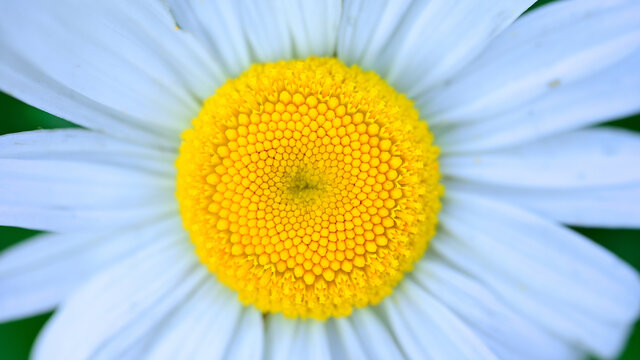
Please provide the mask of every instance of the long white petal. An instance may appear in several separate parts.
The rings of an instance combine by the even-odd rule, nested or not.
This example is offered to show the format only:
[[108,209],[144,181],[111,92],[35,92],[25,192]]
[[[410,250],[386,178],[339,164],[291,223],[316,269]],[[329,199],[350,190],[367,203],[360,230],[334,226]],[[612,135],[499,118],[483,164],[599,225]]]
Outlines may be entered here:
[[340,1],[301,1],[279,0],[263,2],[259,1],[254,2],[244,1],[234,2],[213,0],[209,1],[192,0],[188,1],[169,0],[168,2],[180,27],[195,34],[209,45],[209,49],[222,64],[229,77],[237,76],[255,62],[265,62],[296,58],[305,58],[309,56],[330,56],[334,53],[341,8]]
[[476,121],[518,108],[540,97],[551,94],[565,86],[589,77],[620,62],[640,48],[640,5],[636,1],[622,0],[617,1],[576,0],[557,3],[537,10],[517,21],[490,44],[482,54],[449,82],[431,93],[418,100],[418,106],[433,124]]
[[366,345],[362,344],[358,338],[357,329],[354,329],[350,323],[342,318],[330,319],[326,322],[327,337],[329,338],[329,348],[331,351],[331,359],[373,359],[373,357],[366,355]]
[[412,98],[448,78],[472,59],[498,34],[532,4],[532,0],[492,1],[452,1],[444,0],[422,1],[355,1],[345,1],[338,42],[337,57],[349,64],[357,64],[367,69],[374,70],[385,78],[395,87]]
[[524,145],[487,152],[479,152],[472,155],[445,155],[442,159],[442,172],[447,175],[446,189],[481,194],[485,196],[515,204],[564,223],[583,226],[626,227],[640,227],[640,169],[634,165],[640,155],[640,135],[626,130],[600,127],[558,135]]
[[174,197],[174,179],[173,155],[148,149],[85,130],[56,130],[11,134],[0,137],[0,224],[52,231],[83,230],[104,230],[138,222],[142,219],[153,219],[168,213],[177,211]]
[[640,183],[640,166],[636,166],[640,158],[640,134],[625,130],[612,128],[592,128],[555,136],[520,146],[511,147],[495,151],[461,155],[444,156],[441,161],[442,172],[445,176],[467,181],[518,187],[525,189],[533,188],[552,189],[571,189],[591,187],[622,185],[632,183]]
[[8,134],[0,136],[0,158],[5,159],[32,160],[62,160],[83,163],[96,163],[131,168],[169,177],[175,176],[175,170],[174,165],[176,152],[159,149],[123,140],[98,132],[82,129],[57,129],[53,130],[39,130]]
[[266,337],[265,342],[265,354],[264,359],[270,360],[287,359],[291,358],[293,344],[296,332],[299,325],[299,321],[292,321],[279,314],[269,314],[265,320],[265,333]]
[[38,235],[7,250],[0,254],[0,322],[33,315],[51,310],[67,297],[70,293],[80,286],[101,270],[118,261],[134,254],[166,234],[173,234],[177,239],[183,232],[179,219],[169,218],[156,223],[146,224],[136,224],[136,226],[103,233],[45,234]]
[[37,340],[33,355],[34,359],[62,359],[111,358],[135,343],[135,341],[153,331],[159,322],[181,304],[208,273],[204,268],[200,266],[187,239],[177,243],[171,237],[159,238],[155,244],[99,274],[66,301],[47,324]]
[[375,311],[368,307],[353,310],[352,314],[347,317],[336,318],[328,320],[326,329],[330,343],[332,358],[337,359],[377,359],[381,360],[390,359],[403,359],[405,357],[394,339],[390,330],[381,320]]
[[280,314],[270,314],[266,320],[265,359],[297,359],[302,358],[320,360],[330,358],[330,353],[329,342],[324,323],[316,320],[303,320],[286,318]]
[[156,359],[198,359],[207,356],[211,359],[221,359],[233,335],[233,331],[240,314],[240,303],[235,300],[233,294],[215,281],[205,281],[198,290],[183,303],[175,314],[154,334],[148,357]]
[[366,350],[367,344],[361,343],[357,335],[358,329],[353,328],[352,324],[344,318],[332,318],[327,321],[325,326],[328,337],[330,350],[332,359],[373,359],[373,357],[367,355]]
[[0,89],[19,99],[53,114],[93,129],[158,146],[175,147],[179,141],[179,134],[199,111],[202,100],[212,95],[225,78],[211,57],[195,38],[176,28],[170,13],[161,1],[117,1],[89,2],[63,0],[54,2],[9,0],[5,2],[0,17]]
[[477,336],[454,314],[430,294],[422,289],[411,280],[405,278],[396,288],[393,295],[383,301],[381,306],[398,342],[406,356],[410,359],[495,359],[495,356]]
[[462,124],[444,124],[431,127],[439,134],[435,139],[444,154],[471,153],[503,148],[532,141],[559,133],[569,131],[634,114],[640,110],[640,51],[636,51],[620,62],[597,73],[563,86],[557,86],[535,100],[496,116],[480,117],[474,122]]
[[[264,333],[263,314],[254,307],[249,306],[242,309],[242,317],[236,322],[235,334],[227,351],[225,357],[231,359],[262,359],[264,350]],[[239,302],[236,296],[233,300]],[[205,357],[202,359],[210,359],[210,357]]]
[[[262,340],[264,330],[261,313],[253,307],[243,307],[237,298],[237,294],[218,282],[214,279],[207,279],[203,285],[195,292],[190,297],[158,330],[149,340],[149,349],[146,355],[152,359],[223,359],[227,358],[260,359],[263,351]],[[246,354],[235,354],[236,350],[246,351]]]
[[595,0],[559,2],[539,9],[517,21],[491,44],[484,53],[447,84],[430,93],[423,94],[417,104],[438,134],[437,141],[445,154],[495,149],[629,115],[640,110],[640,72],[637,65],[640,61],[640,7],[636,2],[624,0],[602,2]]
[[591,227],[624,228],[640,228],[640,182],[616,186],[607,186],[576,189],[525,189],[500,185],[482,184],[475,182],[463,182],[447,181],[445,186],[448,191],[461,192],[480,195],[500,201],[517,205],[554,220],[571,225]]
[[433,241],[432,247],[448,261],[479,280],[495,293],[497,297],[530,321],[543,327],[556,336],[584,350],[605,357],[613,357],[621,349],[630,326],[637,317],[640,310],[640,279],[634,270],[614,256],[580,235],[517,208],[486,199],[449,191],[441,216],[443,230],[438,241]]
[[[573,347],[547,332],[531,322],[518,315],[489,291],[482,283],[472,278],[445,261],[434,251],[430,251],[416,266],[411,276],[414,280],[459,316],[492,351],[501,359],[565,359],[578,358],[579,354]],[[432,241],[447,240],[437,238]]]

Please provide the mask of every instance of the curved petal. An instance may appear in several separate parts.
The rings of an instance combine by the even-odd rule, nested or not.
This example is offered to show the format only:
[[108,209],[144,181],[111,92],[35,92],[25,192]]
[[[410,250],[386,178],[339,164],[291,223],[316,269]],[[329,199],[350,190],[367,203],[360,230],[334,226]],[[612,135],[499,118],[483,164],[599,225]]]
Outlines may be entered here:
[[41,234],[8,249],[0,254],[0,322],[16,319],[52,310],[72,292],[98,272],[121,259],[131,255],[160,238],[169,234],[176,238],[184,234],[179,219],[169,218],[156,223],[142,223],[130,228],[124,228],[104,233]]
[[177,210],[173,196],[174,180],[173,155],[146,149],[90,131],[76,129],[71,130],[39,131],[6,135],[0,138],[0,197],[0,224],[52,231],[83,230],[104,230],[139,222],[144,219],[153,219]]
[[[242,310],[242,317],[238,320],[234,337],[233,337],[225,356],[230,359],[262,359],[263,355],[264,328],[263,319],[263,313],[252,307],[244,307]],[[210,359],[211,357],[207,356],[202,359]],[[239,302],[237,297],[233,300]]]
[[412,98],[446,79],[470,61],[485,47],[487,43],[513,21],[532,4],[534,0],[492,1],[452,1],[444,0],[422,1],[361,1],[346,1],[338,38],[337,57],[349,64],[357,64],[364,68],[374,70],[387,80],[394,87]]
[[520,206],[557,221],[576,226],[618,228],[640,228],[640,182],[616,186],[607,186],[576,189],[527,189],[469,182],[456,182],[446,181],[445,188],[449,191],[481,195],[485,197]]
[[[263,351],[263,322],[261,313],[252,307],[243,307],[236,294],[215,280],[209,279],[184,303],[180,305],[178,311],[160,327],[159,332],[150,337],[150,349],[146,356],[153,359],[235,359],[260,359]],[[247,351],[243,354],[236,354],[236,350]]]
[[309,56],[331,56],[335,50],[336,35],[340,18],[341,6],[340,1],[335,0],[311,2],[307,1],[283,0],[263,2],[259,1],[253,2],[246,1],[232,2],[214,0],[210,1],[191,0],[187,1],[169,0],[170,7],[180,27],[195,34],[209,45],[210,49],[221,62],[228,77],[236,77],[249,67],[252,63],[274,61],[293,58],[305,58]]
[[303,320],[286,318],[280,314],[270,314],[266,320],[265,359],[297,359],[301,358],[317,360],[330,359],[330,346],[324,323],[316,320]]
[[517,208],[481,198],[449,191],[441,215],[443,231],[438,241],[432,241],[432,247],[449,262],[477,279],[506,304],[531,322],[537,324],[561,339],[602,357],[613,357],[621,349],[630,326],[637,317],[640,310],[640,279],[634,270],[614,256],[580,235],[551,223]]
[[347,317],[335,318],[329,319],[326,324],[326,329],[330,343],[330,347],[333,359],[377,359],[381,360],[392,359],[403,359],[404,357],[387,326],[385,326],[372,308],[365,308],[355,309],[353,313]]
[[342,317],[337,319],[329,319],[326,324],[326,330],[329,341],[329,347],[331,354],[331,359],[373,359],[373,357],[366,355],[366,345],[361,343],[357,335],[357,329],[354,329],[351,324],[347,321],[342,320]]
[[[430,251],[423,260],[417,263],[411,277],[421,286],[459,316],[492,351],[501,359],[558,359],[558,360],[583,358],[573,347],[547,332],[538,326],[524,319],[509,308],[480,283],[445,261],[434,251]],[[441,240],[436,238],[432,241]]]
[[60,308],[48,323],[36,342],[33,355],[34,359],[66,359],[111,358],[124,351],[147,333],[154,330],[158,323],[180,305],[209,273],[198,264],[192,248],[186,240],[177,242],[171,236],[161,239],[146,249],[100,273],[75,293]]
[[176,28],[169,12],[161,1],[117,1],[87,2],[64,0],[55,2],[10,0],[5,2],[0,19],[0,89],[19,99],[53,114],[87,127],[155,146],[176,147],[181,132],[199,111],[202,100],[211,95],[225,78],[204,48],[191,36]]
[[5,159],[30,160],[59,160],[72,161],[80,163],[114,165],[126,168],[142,170],[151,173],[168,177],[175,177],[174,161],[177,155],[175,151],[162,150],[119,139],[102,133],[83,129],[57,129],[53,130],[38,130],[0,135],[0,158]]
[[393,295],[382,302],[381,306],[398,342],[408,359],[495,359],[495,356],[461,320],[436,299],[409,279],[404,279],[396,288]]
[[442,173],[446,176],[465,181],[519,187],[526,189],[532,188],[553,189],[573,189],[591,187],[620,185],[632,183],[640,183],[640,167],[632,165],[637,163],[640,156],[640,134],[625,130],[612,128],[592,128],[559,135],[523,145],[490,152],[481,152],[472,154],[444,156],[441,161]]
[[281,359],[287,359],[292,357],[292,348],[294,345],[294,339],[299,325],[299,321],[292,321],[279,314],[270,314],[265,319],[265,333],[266,337],[265,342],[265,354],[264,359],[270,359],[274,360]]
[[[604,2],[597,0],[575,0],[555,3],[530,13],[517,21],[490,44],[484,52],[449,82],[430,94],[424,94],[418,101],[418,107],[432,124],[476,121],[488,118],[522,106],[538,98],[550,96],[563,87],[589,77],[620,62],[640,48],[640,4],[631,0],[617,0]],[[633,73],[638,73],[637,66]]]
[[446,180],[446,189],[479,194],[521,206],[564,223],[583,226],[626,227],[640,227],[640,170],[635,164],[640,153],[640,135],[626,130],[600,127],[558,135],[524,145],[488,152],[481,152],[474,155],[445,155],[442,159],[442,172],[453,179]]
[[499,115],[480,118],[476,122],[461,124],[447,124],[431,127],[439,133],[435,140],[441,148],[443,154],[470,153],[504,148],[537,140],[544,137],[585,127],[610,120],[628,116],[640,111],[640,73],[638,65],[640,61],[640,51],[636,51],[622,61],[597,73],[565,86],[556,86],[552,91],[529,103]]

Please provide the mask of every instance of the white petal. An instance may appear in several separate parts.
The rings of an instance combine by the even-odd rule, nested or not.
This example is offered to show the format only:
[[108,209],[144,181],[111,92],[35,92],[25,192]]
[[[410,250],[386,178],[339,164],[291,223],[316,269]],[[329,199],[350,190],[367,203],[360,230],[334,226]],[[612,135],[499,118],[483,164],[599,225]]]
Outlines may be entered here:
[[337,0],[311,2],[282,0],[263,2],[249,2],[205,1],[195,0],[187,1],[169,0],[170,6],[180,27],[195,34],[206,42],[213,53],[221,61],[228,76],[233,77],[237,76],[255,62],[266,62],[294,58],[304,58],[312,55],[319,56],[331,56],[335,50],[336,35],[340,18],[341,4]]
[[432,245],[445,259],[477,279],[490,289],[502,300],[524,317],[571,344],[602,357],[612,357],[622,348],[630,325],[637,317],[640,310],[640,281],[636,272],[614,256],[580,235],[539,218],[520,209],[492,201],[449,191],[441,216],[443,230],[440,241],[434,241]]
[[569,189],[635,183],[640,183],[640,166],[635,166],[640,158],[640,134],[625,130],[610,128],[595,128],[577,131],[548,138],[528,144],[490,152],[480,152],[472,154],[444,156],[441,161],[442,173],[447,176],[468,181],[526,188],[537,188]]
[[85,130],[56,130],[13,134],[0,137],[0,193],[0,224],[53,231],[110,229],[177,211],[174,196],[174,180],[173,155],[144,149]]
[[292,358],[292,349],[298,326],[300,321],[286,318],[280,314],[270,314],[265,319],[265,333],[266,337],[265,342],[265,359],[270,360],[287,359]]
[[241,312],[241,305],[230,291],[215,281],[208,280],[200,286],[199,290],[194,293],[162,327],[154,337],[152,346],[149,353],[149,358],[158,359],[198,359],[206,356],[212,359],[221,359],[233,335],[233,331]]
[[299,358],[321,360],[330,358],[330,353],[328,337],[325,330],[325,323],[314,320],[308,320],[292,319],[286,318],[280,314],[270,314],[266,320],[265,358],[274,360],[281,359],[301,359]]
[[367,355],[366,350],[367,344],[362,344],[357,335],[358,329],[353,328],[352,324],[344,318],[330,318],[325,325],[327,334],[329,341],[329,346],[332,359],[372,359],[373,357]]
[[445,188],[449,191],[461,192],[475,194],[513,204],[523,207],[544,216],[563,223],[579,226],[617,228],[640,228],[640,182],[617,186],[607,186],[576,189],[527,189],[469,182],[456,182],[446,181]]
[[640,227],[640,169],[634,165],[640,155],[640,136],[634,132],[612,128],[595,128],[555,136],[521,146],[502,149],[498,151],[461,155],[445,155],[442,159],[442,171],[453,179],[445,181],[447,189],[481,194],[515,204],[562,222],[580,226]]
[[[244,307],[242,310],[242,317],[236,322],[235,334],[229,348],[226,353],[225,358],[234,359],[262,359],[263,355],[264,328],[263,319],[263,314],[255,308],[251,307]],[[239,302],[236,296],[234,301]],[[211,359],[208,356],[202,359]]]
[[355,63],[365,68],[374,70],[385,78],[395,87],[412,98],[446,79],[476,56],[492,38],[498,34],[532,4],[533,0],[493,1],[450,1],[446,0],[418,1],[411,3],[407,1],[362,1],[346,1],[341,25],[338,43],[338,57],[349,64]]
[[187,239],[176,243],[174,238],[159,238],[156,243],[145,250],[100,273],[64,303],[48,323],[36,342],[33,358],[38,359],[60,359],[113,358],[118,352],[123,351],[137,340],[153,331],[160,321],[181,304],[208,273],[204,267],[200,266]]
[[175,147],[179,140],[179,134],[199,111],[202,100],[211,95],[225,79],[207,52],[192,36],[176,29],[169,12],[160,1],[134,1],[83,2],[64,0],[55,2],[14,0],[6,3],[0,17],[0,48],[0,89],[19,99],[53,114],[90,128],[155,145]]
[[174,285],[175,289],[168,290],[172,294],[164,296],[158,301],[150,309],[126,324],[115,333],[112,337],[104,338],[102,343],[96,344],[88,358],[106,360],[125,358],[135,360],[142,358],[147,355],[147,346],[158,334],[159,329],[184,303],[195,290],[210,278],[210,273],[202,266],[193,267],[192,272],[186,274],[184,278]]
[[564,86],[559,86],[531,102],[496,116],[480,117],[475,122],[462,124],[444,124],[444,126],[431,126],[439,134],[435,139],[440,146],[443,154],[456,153],[466,153],[496,149],[532,141],[547,136],[580,128],[610,120],[632,115],[640,110],[640,51],[636,51],[622,61],[595,74]]
[[405,278],[394,290],[394,294],[382,302],[382,307],[398,342],[408,359],[495,359],[495,355],[490,351],[462,321],[431,295],[422,289],[411,280]]
[[542,96],[551,94],[564,86],[589,77],[621,61],[640,47],[640,4],[633,0],[624,1],[577,0],[560,2],[544,7],[521,18],[491,43],[489,47],[450,82],[418,100],[418,107],[432,124],[471,121],[487,118],[522,106]]
[[80,211],[73,211],[32,207],[20,207],[0,205],[0,223],[12,226],[56,232],[63,232],[86,231],[93,229],[102,231],[109,229],[131,225],[143,221],[155,221],[167,215],[176,213],[176,207],[153,207],[130,209],[84,209]]
[[223,1],[184,1],[168,0],[168,4],[179,27],[195,35],[206,44],[221,66],[228,77],[234,77],[251,65],[250,54],[250,50],[237,14],[233,2]]
[[[262,343],[263,331],[262,314],[253,307],[243,307],[237,298],[237,294],[213,279],[207,279],[198,291],[191,295],[159,330],[160,334],[154,334],[150,340],[151,348],[146,357],[153,359],[223,359],[227,358],[260,359],[263,350]],[[248,352],[244,354],[233,353],[238,350]]]
[[175,176],[175,169],[174,165],[176,154],[173,150],[163,150],[118,139],[102,133],[81,129],[56,129],[54,130],[39,130],[8,134],[0,136],[0,158],[7,159],[34,160],[61,160],[85,163],[97,163],[138,169],[170,177]]
[[[333,0],[314,2],[309,2],[293,0],[284,0],[279,5],[277,11],[284,11],[289,30],[293,43],[294,57],[299,58],[304,58],[310,56],[334,56],[337,36],[341,15],[342,6],[341,1]],[[262,27],[250,26],[246,26],[251,34],[271,26],[267,21]]]
[[0,256],[0,322],[33,315],[51,310],[67,297],[70,293],[98,272],[112,264],[135,253],[152,242],[169,233],[178,238],[183,232],[179,219],[171,218],[156,223],[142,224],[105,233],[41,234],[6,250]]
[[[419,284],[459,316],[492,351],[501,359],[566,359],[577,358],[577,354],[573,348],[532,323],[524,319],[509,308],[481,284],[441,259],[436,252],[430,250],[422,261],[418,262],[411,276]],[[433,242],[447,239],[435,238]]]
[[326,330],[328,335],[333,359],[377,359],[381,360],[392,359],[402,359],[404,356],[395,341],[387,326],[385,326],[377,315],[369,306],[364,308],[355,309],[353,313],[347,317],[335,318],[328,320]]

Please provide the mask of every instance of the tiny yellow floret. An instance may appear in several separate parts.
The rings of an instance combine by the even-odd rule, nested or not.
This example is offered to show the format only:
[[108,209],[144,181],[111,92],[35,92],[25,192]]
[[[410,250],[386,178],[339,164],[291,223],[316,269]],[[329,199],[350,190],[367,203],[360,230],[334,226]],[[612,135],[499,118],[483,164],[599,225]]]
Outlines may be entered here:
[[254,65],[237,78],[226,82],[204,105],[192,128],[183,133],[177,167],[177,196],[183,221],[200,259],[221,282],[238,292],[241,302],[255,306],[265,312],[282,312],[285,316],[320,319],[348,315],[355,308],[379,303],[422,255],[435,232],[442,191],[437,160],[438,150],[432,143],[432,136],[409,100],[397,92],[373,72],[365,72],[356,66],[348,67],[334,58],[310,58]]

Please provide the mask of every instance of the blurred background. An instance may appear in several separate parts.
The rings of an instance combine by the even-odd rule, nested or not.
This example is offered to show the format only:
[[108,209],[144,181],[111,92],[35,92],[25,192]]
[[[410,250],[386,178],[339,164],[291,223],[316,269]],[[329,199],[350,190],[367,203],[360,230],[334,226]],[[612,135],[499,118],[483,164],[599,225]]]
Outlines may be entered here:
[[[9,133],[39,129],[74,127],[71,123],[29,106],[7,95],[0,92],[0,135]],[[18,360],[27,359],[32,345],[38,333],[52,313],[41,315],[8,323],[0,324],[0,360]],[[640,271],[640,230],[615,229],[573,228],[609,250]],[[0,226],[0,251],[33,235],[38,232],[24,229]],[[619,359],[628,360],[640,360],[640,326],[637,322],[626,347]],[[605,126],[616,126],[640,132],[640,115],[627,118],[605,124]],[[554,0],[546,0],[538,3],[536,7]]]

